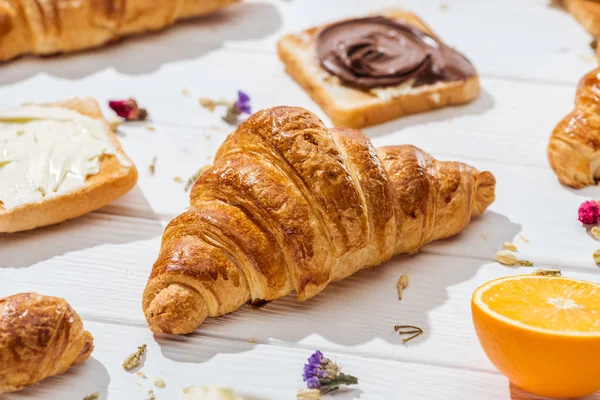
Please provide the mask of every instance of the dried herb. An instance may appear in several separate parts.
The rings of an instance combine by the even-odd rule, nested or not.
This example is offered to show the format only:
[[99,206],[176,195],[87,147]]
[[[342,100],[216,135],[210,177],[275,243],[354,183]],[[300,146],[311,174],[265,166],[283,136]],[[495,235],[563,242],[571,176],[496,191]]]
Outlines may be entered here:
[[594,252],[593,255],[594,260],[597,265],[600,265],[600,249]]
[[546,276],[561,276],[562,274],[560,270],[544,269],[538,269],[531,275]]
[[400,336],[405,335],[412,335],[407,338],[402,339],[403,344],[405,344],[409,341],[419,336],[425,332],[420,328],[415,326],[407,325],[395,325],[394,330],[399,333]]
[[529,261],[517,259],[515,255],[507,251],[503,250],[496,253],[496,261],[503,265],[510,266],[518,266],[516,265],[525,266],[533,266],[533,263]]
[[109,101],[109,107],[120,117],[128,121],[138,121],[147,119],[148,114],[146,110],[138,106],[137,102],[133,99],[129,99],[125,100],[119,100]]
[[198,178],[210,165],[205,165],[196,172],[193,176],[188,179],[184,188],[185,191],[187,191],[193,186],[195,182]]
[[142,344],[144,345],[138,347],[137,351],[133,353],[126,357],[123,363],[123,368],[126,370],[130,370],[138,366],[142,360],[144,354],[146,349],[146,344]]
[[84,397],[83,400],[95,400],[99,398],[100,397],[100,393],[98,392],[96,392]]
[[397,286],[398,298],[399,300],[403,300],[402,299],[403,290],[407,288],[408,284],[408,275],[404,274],[402,274],[399,278],[397,282]]
[[487,241],[488,240],[487,236],[486,236],[482,234],[480,234],[480,236],[483,240]]
[[514,252],[518,251],[516,246],[512,243],[508,242],[504,242],[503,246],[505,250],[513,251]]
[[524,235],[520,234],[519,236],[523,242],[527,243],[531,243],[530,242]]
[[153,377],[152,380],[154,385],[159,388],[163,388],[166,387],[166,383],[165,380],[159,377]]
[[154,156],[150,165],[149,166],[149,171],[151,175],[153,175],[155,174],[156,166],[157,157],[155,156]]

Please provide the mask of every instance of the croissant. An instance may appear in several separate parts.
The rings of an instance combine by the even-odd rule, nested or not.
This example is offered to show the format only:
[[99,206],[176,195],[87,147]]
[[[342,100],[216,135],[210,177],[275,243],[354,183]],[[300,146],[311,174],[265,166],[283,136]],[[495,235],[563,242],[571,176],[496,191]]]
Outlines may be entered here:
[[66,372],[71,365],[81,363],[89,357],[93,349],[93,337],[89,332],[84,330],[81,319],[65,300],[56,297],[44,296],[34,293],[22,293],[0,299],[0,394],[19,390],[27,386],[39,382],[48,377]]
[[162,29],[178,20],[207,14],[239,0],[60,0],[0,0],[0,62],[22,55],[31,53],[41,55],[75,51],[99,46],[124,36]]
[[284,296],[294,290],[301,301],[316,295],[331,282],[345,278],[362,268],[374,266],[400,253],[415,253],[426,243],[451,236],[461,231],[473,216],[479,216],[495,199],[495,179],[490,172],[480,172],[462,163],[437,161],[428,154],[410,145],[385,147],[375,150],[362,131],[347,129],[327,129],[315,115],[301,108],[277,107],[257,112],[230,134],[217,153],[214,163],[199,176],[192,189],[190,208],[170,222],[164,232],[161,248],[143,295],[143,310],[152,331],[179,334],[191,333],[208,317],[216,317],[232,312],[247,302],[258,304]]
[[580,81],[577,88],[575,102],[575,108],[557,124],[552,133],[547,150],[548,158],[551,166],[561,183],[574,188],[582,188],[586,186],[595,184],[595,180],[600,177],[600,68],[596,68],[585,75]]

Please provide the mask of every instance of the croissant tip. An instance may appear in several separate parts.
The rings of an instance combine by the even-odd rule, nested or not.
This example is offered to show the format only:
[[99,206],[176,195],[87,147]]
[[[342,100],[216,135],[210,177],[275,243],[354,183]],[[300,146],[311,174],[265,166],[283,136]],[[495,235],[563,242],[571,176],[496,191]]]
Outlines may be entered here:
[[192,332],[209,316],[208,308],[203,298],[198,291],[187,285],[177,283],[173,283],[161,289],[153,298],[144,300],[145,305],[144,312],[150,329],[155,333],[180,334],[187,334]]

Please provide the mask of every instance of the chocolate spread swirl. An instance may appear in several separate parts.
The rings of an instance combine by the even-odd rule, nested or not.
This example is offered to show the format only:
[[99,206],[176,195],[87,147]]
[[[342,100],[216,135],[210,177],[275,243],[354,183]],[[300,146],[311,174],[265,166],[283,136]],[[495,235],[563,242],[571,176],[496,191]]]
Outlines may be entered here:
[[323,68],[346,83],[367,91],[372,88],[398,85],[411,79],[415,80],[413,86],[421,86],[443,81],[447,82],[465,80],[476,75],[474,67],[462,54],[447,46],[438,39],[405,22],[393,20],[382,16],[347,20],[328,26],[319,33],[316,42],[317,55]]

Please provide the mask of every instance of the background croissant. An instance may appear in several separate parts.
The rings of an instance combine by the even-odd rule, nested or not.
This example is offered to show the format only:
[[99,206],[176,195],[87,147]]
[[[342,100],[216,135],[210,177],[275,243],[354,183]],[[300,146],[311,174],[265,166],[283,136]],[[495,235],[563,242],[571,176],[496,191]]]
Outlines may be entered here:
[[89,332],[84,330],[81,319],[65,300],[56,297],[44,296],[34,293],[22,293],[0,299],[0,394],[19,390],[26,386],[39,382],[47,377],[66,372],[71,365],[81,363],[89,357],[93,349],[93,337]]
[[600,177],[600,68],[596,68],[585,75],[578,84],[575,101],[575,108],[557,124],[551,135],[547,151],[549,161],[560,182],[575,189],[595,184],[595,180]]
[[206,14],[240,0],[62,0],[0,0],[0,62],[24,54],[32,53],[40,55],[75,51],[88,48],[96,47],[124,36],[162,29],[178,20]]
[[276,299],[295,290],[300,301],[318,294],[330,282],[342,279],[363,268],[376,265],[399,253],[413,253],[426,243],[456,234],[466,226],[472,217],[480,215],[494,200],[495,180],[493,175],[456,162],[440,162],[413,146],[394,146],[375,149],[361,131],[346,129],[328,130],[314,114],[300,108],[278,107],[256,113],[229,136],[217,153],[214,164],[199,176],[191,193],[191,207],[168,225],[164,233],[159,257],[154,266],[143,296],[143,308],[149,325],[154,332],[182,334],[191,332],[208,317],[220,316],[235,310],[245,303]]

